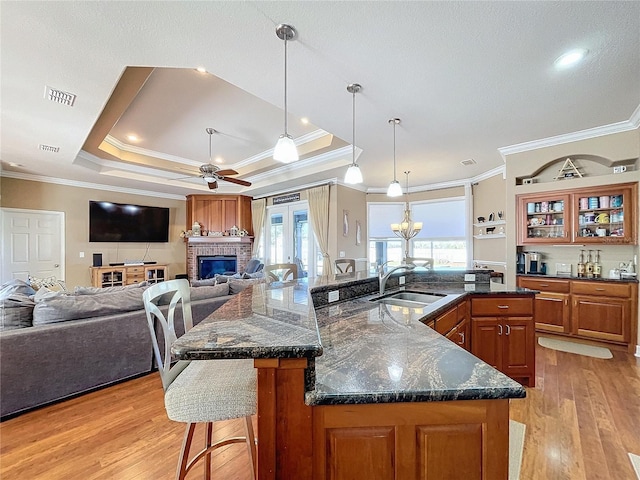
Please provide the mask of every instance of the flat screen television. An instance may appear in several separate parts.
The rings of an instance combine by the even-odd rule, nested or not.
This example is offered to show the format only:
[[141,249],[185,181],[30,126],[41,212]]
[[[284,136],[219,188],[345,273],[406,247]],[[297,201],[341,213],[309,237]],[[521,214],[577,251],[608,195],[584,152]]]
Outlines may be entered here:
[[115,203],[102,201],[89,201],[89,242],[136,242],[149,243],[168,242],[169,230],[169,208]]

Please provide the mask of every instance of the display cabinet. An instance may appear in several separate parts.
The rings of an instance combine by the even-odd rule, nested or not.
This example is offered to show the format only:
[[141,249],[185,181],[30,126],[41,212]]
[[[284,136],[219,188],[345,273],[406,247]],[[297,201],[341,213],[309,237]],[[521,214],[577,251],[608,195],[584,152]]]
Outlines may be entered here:
[[542,244],[637,244],[637,198],[638,192],[636,183],[614,185],[522,195],[517,196],[518,245]]
[[146,281],[151,284],[165,281],[168,277],[166,265],[148,264],[146,265],[132,265],[114,266],[90,267],[92,283],[92,287],[102,288],[129,285]]
[[233,227],[246,230],[249,235],[253,235],[252,219],[251,212],[251,197],[239,195],[223,195],[209,194],[207,195],[198,194],[194,195],[187,195],[187,220],[186,230],[191,229],[194,222],[199,222],[203,230],[214,232],[224,232],[228,231]]

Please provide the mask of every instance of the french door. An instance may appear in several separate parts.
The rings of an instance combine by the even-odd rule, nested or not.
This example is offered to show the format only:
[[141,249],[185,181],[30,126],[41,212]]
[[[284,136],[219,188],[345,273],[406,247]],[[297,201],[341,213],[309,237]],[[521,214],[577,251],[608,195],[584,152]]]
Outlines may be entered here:
[[298,265],[299,277],[312,277],[316,275],[316,257],[315,240],[309,220],[308,203],[304,201],[281,206],[267,207],[266,236],[266,264],[289,263],[294,263]]

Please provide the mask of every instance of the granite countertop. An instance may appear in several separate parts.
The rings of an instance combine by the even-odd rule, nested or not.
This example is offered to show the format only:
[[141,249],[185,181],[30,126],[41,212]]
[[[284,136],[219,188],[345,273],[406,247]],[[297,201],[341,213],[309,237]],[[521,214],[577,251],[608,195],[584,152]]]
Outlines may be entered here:
[[[423,308],[397,307],[370,300],[379,296],[374,290],[362,295],[363,285],[371,286],[372,277],[366,274],[298,281],[287,284],[255,285],[238,294],[172,345],[173,354],[183,359],[240,358],[310,358],[305,400],[308,405],[431,401],[477,399],[520,398],[525,396],[525,388],[422,323],[448,309],[471,291],[476,294],[510,294],[535,293],[530,290],[492,283],[474,284],[414,281],[406,285],[407,290],[447,294],[442,300]],[[312,298],[328,289],[340,288],[341,296],[347,300],[314,308]],[[397,291],[397,287],[385,293]]]
[[614,278],[592,278],[572,276],[564,275],[542,274],[517,274],[517,277],[528,277],[542,279],[549,278],[553,279],[574,280],[602,282],[634,283],[638,283],[638,277]]

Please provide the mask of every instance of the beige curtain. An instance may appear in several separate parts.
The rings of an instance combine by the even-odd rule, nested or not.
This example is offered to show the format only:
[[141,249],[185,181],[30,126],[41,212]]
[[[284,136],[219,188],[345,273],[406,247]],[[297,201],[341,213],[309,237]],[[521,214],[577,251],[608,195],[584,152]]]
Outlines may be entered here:
[[328,234],[329,226],[329,184],[324,186],[313,188],[308,191],[308,198],[310,219],[317,242],[323,256],[323,275],[330,275],[332,271],[328,250],[328,246],[329,238]]
[[266,211],[266,198],[256,200],[252,200],[251,205],[252,219],[252,223],[254,234],[254,240],[252,252],[252,255],[255,259],[257,257],[264,227],[264,222]]

